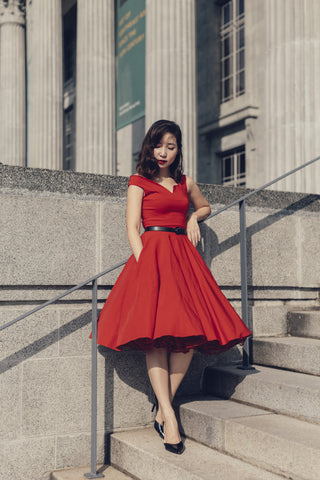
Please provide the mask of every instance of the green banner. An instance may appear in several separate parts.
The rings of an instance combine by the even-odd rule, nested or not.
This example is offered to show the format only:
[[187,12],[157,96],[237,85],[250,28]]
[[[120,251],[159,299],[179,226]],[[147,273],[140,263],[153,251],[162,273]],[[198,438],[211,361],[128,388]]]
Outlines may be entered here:
[[117,0],[116,31],[116,45],[117,65],[116,88],[116,107],[117,129],[120,129],[145,115],[145,17],[146,13],[145,4],[145,0]]

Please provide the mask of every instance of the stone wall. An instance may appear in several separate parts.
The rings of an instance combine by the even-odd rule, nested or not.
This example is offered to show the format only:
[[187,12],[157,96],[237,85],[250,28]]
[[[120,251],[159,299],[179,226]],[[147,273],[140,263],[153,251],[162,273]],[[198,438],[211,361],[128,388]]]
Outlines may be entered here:
[[[0,263],[1,277],[0,300],[0,323],[4,324],[24,312],[78,283],[128,257],[130,253],[125,231],[125,201],[127,178],[0,166]],[[0,404],[0,478],[36,480],[47,478],[51,470],[90,463],[90,458],[90,319],[90,289],[83,290],[1,332],[0,341]],[[319,305],[319,270],[320,196],[266,191],[249,199],[247,211],[249,302],[250,323],[255,335],[287,334],[286,315],[289,310]],[[152,420],[151,405],[153,398],[146,371],[143,354],[134,352],[116,353],[100,347],[98,362],[98,442],[100,462],[108,453],[106,433],[116,429],[149,424]],[[200,250],[226,295],[240,311],[240,271],[238,210],[234,207],[201,225],[202,239]],[[226,354],[214,357],[195,355],[191,368],[180,390],[180,395],[200,392],[201,374],[205,365],[239,361],[241,351],[237,347]],[[244,194],[247,190],[201,185],[201,189],[215,210]],[[120,269],[104,277],[99,287],[100,308],[119,273]]]

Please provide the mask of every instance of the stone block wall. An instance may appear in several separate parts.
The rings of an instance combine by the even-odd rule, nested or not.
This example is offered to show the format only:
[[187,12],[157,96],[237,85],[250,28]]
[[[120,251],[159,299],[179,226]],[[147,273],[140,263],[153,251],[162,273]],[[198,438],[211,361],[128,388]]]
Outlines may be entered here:
[[[0,299],[0,325],[5,323],[78,283],[128,257],[130,253],[125,231],[125,210],[126,178],[0,166],[0,266],[1,276]],[[55,469],[90,464],[90,414],[91,344],[89,339],[91,318],[90,289],[82,290],[0,332],[0,478],[34,480],[49,478],[49,472]],[[320,196],[277,192],[264,192],[249,200],[247,211],[249,302],[250,321],[255,335],[287,334],[286,314],[289,310],[319,305],[319,280],[320,260],[318,241],[320,230]],[[98,461],[104,461],[108,454],[108,431],[148,424],[152,421],[151,405],[153,400],[142,353],[128,351],[120,354],[99,346],[98,365]],[[233,208],[201,224],[202,240],[199,249],[224,292],[240,312],[240,279],[239,224],[237,208]],[[215,357],[196,355],[179,394],[191,394],[200,392],[201,374],[207,364],[238,362],[241,357],[239,348]],[[202,191],[215,209],[239,197],[245,191],[201,184]],[[100,308],[119,273],[119,269],[104,277],[99,286]]]

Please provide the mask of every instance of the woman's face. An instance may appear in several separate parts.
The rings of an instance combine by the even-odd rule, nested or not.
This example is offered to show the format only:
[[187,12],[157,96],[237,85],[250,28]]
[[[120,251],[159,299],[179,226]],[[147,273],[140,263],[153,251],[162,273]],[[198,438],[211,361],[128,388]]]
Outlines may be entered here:
[[178,153],[178,148],[176,139],[174,135],[168,132],[164,134],[160,141],[156,146],[153,151],[154,157],[158,164],[160,169],[169,168],[174,161]]

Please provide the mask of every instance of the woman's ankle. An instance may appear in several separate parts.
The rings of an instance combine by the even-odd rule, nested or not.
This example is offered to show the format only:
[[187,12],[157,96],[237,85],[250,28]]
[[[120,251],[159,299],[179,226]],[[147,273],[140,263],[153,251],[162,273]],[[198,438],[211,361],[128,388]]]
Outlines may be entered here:
[[164,434],[165,436],[164,441],[168,443],[175,444],[179,443],[181,440],[178,424],[176,417],[170,416],[171,417],[166,417],[164,420]]

